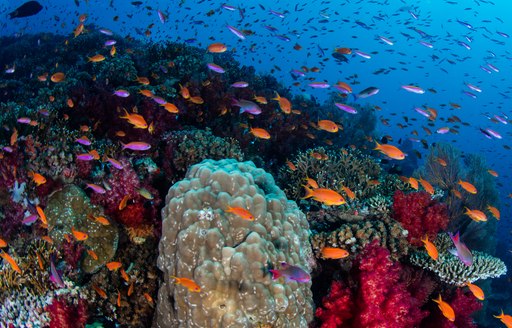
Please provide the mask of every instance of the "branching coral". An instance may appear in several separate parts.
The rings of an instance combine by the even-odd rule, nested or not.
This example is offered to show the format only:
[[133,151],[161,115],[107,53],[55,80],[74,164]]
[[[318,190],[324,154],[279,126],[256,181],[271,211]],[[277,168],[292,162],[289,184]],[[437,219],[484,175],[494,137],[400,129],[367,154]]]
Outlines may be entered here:
[[[372,181],[378,179],[381,170],[379,164],[371,157],[363,154],[357,150],[348,150],[344,149],[340,151],[326,150],[323,148],[315,148],[299,153],[290,160],[298,170],[293,171],[286,165],[280,169],[278,180],[289,198],[297,200],[304,194],[304,185],[307,177],[314,179],[320,187],[333,189],[343,194],[342,186],[350,188],[355,194],[357,199],[363,199],[371,196],[376,193],[377,187]],[[326,155],[326,159],[318,159],[312,156],[315,153]]]
[[319,258],[323,247],[338,247],[346,249],[352,254],[356,253],[373,241],[377,241],[378,244],[386,248],[391,252],[391,256],[395,259],[399,258],[407,254],[409,245],[406,240],[407,232],[396,222],[392,220],[384,221],[378,218],[372,219],[368,218],[365,220],[341,225],[337,230],[330,232],[321,232],[312,235],[311,240],[312,247],[315,255]]
[[406,194],[401,191],[397,191],[393,198],[393,218],[402,224],[402,225],[408,232],[408,239],[411,244],[418,246],[422,245],[421,239],[427,234],[432,237],[436,235],[439,231],[446,229],[449,219],[446,206],[432,199],[428,193],[424,192],[415,192]]

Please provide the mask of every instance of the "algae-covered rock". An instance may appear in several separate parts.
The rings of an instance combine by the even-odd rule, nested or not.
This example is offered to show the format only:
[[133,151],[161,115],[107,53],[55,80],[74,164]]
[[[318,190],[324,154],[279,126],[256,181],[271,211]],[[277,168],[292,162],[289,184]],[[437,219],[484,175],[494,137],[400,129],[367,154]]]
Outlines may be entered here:
[[119,235],[117,226],[111,221],[111,225],[103,225],[91,219],[87,216],[105,216],[101,207],[91,204],[89,199],[83,190],[74,185],[68,185],[50,195],[45,211],[48,221],[48,227],[49,235],[57,245],[61,244],[66,234],[72,235],[71,228],[88,234],[88,238],[82,242],[86,248],[95,252],[99,260],[95,260],[87,254],[82,261],[82,269],[88,273],[92,273],[108,262],[112,260],[117,249]]

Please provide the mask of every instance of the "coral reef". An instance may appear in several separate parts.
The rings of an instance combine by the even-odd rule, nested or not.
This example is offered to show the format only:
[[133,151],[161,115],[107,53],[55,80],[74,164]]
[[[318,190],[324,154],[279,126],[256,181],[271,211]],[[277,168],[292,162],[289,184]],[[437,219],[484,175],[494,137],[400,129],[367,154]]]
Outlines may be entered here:
[[354,307],[351,290],[343,285],[343,282],[334,280],[332,283],[330,289],[329,294],[322,299],[322,306],[317,308],[315,312],[315,317],[319,319],[322,323],[320,327],[323,328],[334,328],[343,327],[343,323],[348,319],[352,318],[353,314],[352,313]]
[[96,205],[91,204],[84,191],[74,185],[67,185],[61,190],[50,195],[45,212],[48,219],[48,225],[49,235],[59,247],[63,242],[66,235],[72,235],[71,229],[73,228],[78,231],[88,233],[88,238],[82,242],[86,248],[93,251],[97,256],[97,260],[90,256],[85,256],[81,266],[85,272],[91,273],[96,271],[106,263],[112,260],[115,254],[118,244],[119,235],[117,226],[113,223],[109,225],[103,225],[89,217],[104,216],[102,208]]
[[178,179],[183,176],[189,167],[200,162],[205,159],[211,159],[218,160],[228,158],[232,158],[241,161],[245,158],[236,139],[230,138],[222,138],[213,135],[210,129],[202,130],[190,128],[182,131],[173,131],[169,133],[163,138],[164,148],[164,154],[162,166],[168,178]]
[[340,247],[346,249],[352,254],[360,252],[368,243],[375,241],[381,246],[386,248],[390,251],[392,259],[398,259],[408,254],[409,246],[406,240],[407,231],[402,228],[400,224],[392,220],[385,221],[377,217],[373,218],[368,217],[364,220],[342,224],[339,228],[333,231],[314,233],[310,238],[314,254],[319,258],[323,247]]
[[[273,281],[267,271],[269,265],[277,266],[282,260],[310,271],[311,254],[308,239],[308,225],[304,215],[293,202],[287,200],[285,195],[275,184],[273,178],[250,162],[238,162],[234,160],[205,161],[190,168],[185,179],[175,184],[169,191],[163,211],[163,232],[159,247],[158,267],[164,272],[164,282],[160,287],[157,306],[156,323],[157,327],[204,327],[214,322],[221,326],[243,327],[264,323],[277,327],[304,327],[312,318],[312,311],[310,283]],[[182,286],[175,285],[171,276],[190,278],[201,287],[201,293],[192,293]],[[228,207],[242,207],[251,212],[256,220],[250,221],[227,212]]]
[[65,297],[55,297],[52,302],[47,308],[50,316],[50,328],[78,328],[85,327],[87,320],[87,309],[86,300],[79,298],[77,304],[73,304],[68,301]]
[[421,238],[428,234],[432,238],[440,231],[445,229],[448,225],[449,218],[446,206],[432,199],[428,193],[424,192],[415,192],[406,194],[399,190],[397,190],[393,198],[393,218],[399,222],[408,232],[407,238],[412,245],[418,246],[422,245]]
[[[321,147],[300,152],[290,160],[296,166],[296,171],[292,171],[288,165],[284,165],[279,172],[278,181],[289,198],[295,200],[299,200],[304,193],[303,186],[307,177],[314,179],[320,187],[332,189],[342,193],[342,186],[348,187],[355,193],[356,199],[363,199],[375,195],[377,187],[371,180],[378,180],[381,169],[377,162],[372,157],[363,154],[359,151],[350,149],[334,150],[327,150]],[[326,159],[318,159],[312,156],[314,153],[326,156]]]
[[424,328],[452,328],[463,327],[476,328],[478,327],[473,318],[474,314],[482,308],[482,303],[477,300],[470,292],[465,292],[460,288],[455,290],[455,292],[450,295],[442,295],[443,300],[447,302],[453,309],[455,313],[455,321],[452,322],[445,318],[437,308],[431,310],[431,314],[422,322],[421,327]]

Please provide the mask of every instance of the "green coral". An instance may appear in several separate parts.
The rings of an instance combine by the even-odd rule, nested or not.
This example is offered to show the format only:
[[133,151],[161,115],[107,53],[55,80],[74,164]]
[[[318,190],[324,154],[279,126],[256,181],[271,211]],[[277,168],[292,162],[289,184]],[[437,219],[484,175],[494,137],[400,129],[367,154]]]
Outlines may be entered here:
[[453,244],[447,234],[440,234],[434,242],[439,254],[438,260],[433,260],[426,252],[414,252],[409,255],[409,260],[412,264],[434,273],[440,280],[446,283],[458,286],[462,286],[467,282],[474,282],[481,279],[494,278],[507,273],[507,267],[503,261],[486,253],[472,250],[473,262],[471,266],[466,265],[456,256],[450,253],[448,249],[453,248]]
[[82,268],[86,273],[92,273],[96,271],[108,262],[112,260],[117,249],[119,235],[117,226],[112,221],[110,225],[103,225],[89,218],[90,215],[95,216],[105,216],[102,212],[101,207],[91,204],[89,199],[83,190],[74,185],[67,185],[61,190],[57,191],[50,195],[45,212],[48,219],[48,228],[49,234],[56,244],[61,244],[67,234],[72,235],[71,228],[88,234],[88,238],[83,242],[85,247],[95,252],[99,260],[94,260],[91,256],[87,256],[83,259]]

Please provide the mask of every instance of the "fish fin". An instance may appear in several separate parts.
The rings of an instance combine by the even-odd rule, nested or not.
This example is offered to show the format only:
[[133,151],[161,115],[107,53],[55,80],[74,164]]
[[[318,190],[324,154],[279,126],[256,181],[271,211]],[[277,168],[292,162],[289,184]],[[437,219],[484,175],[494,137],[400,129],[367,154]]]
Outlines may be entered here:
[[453,255],[456,256],[458,256],[457,250],[453,248],[451,249],[449,249],[448,252]]
[[281,274],[278,270],[270,269],[269,272],[272,273],[272,279],[275,280],[279,278],[280,276],[281,278]]
[[306,195],[300,199],[305,199],[310,198],[314,196],[313,190],[309,188],[305,185],[304,186],[306,193]]
[[375,140],[376,146],[374,149],[375,150],[380,150],[381,149],[381,145],[376,141]]

